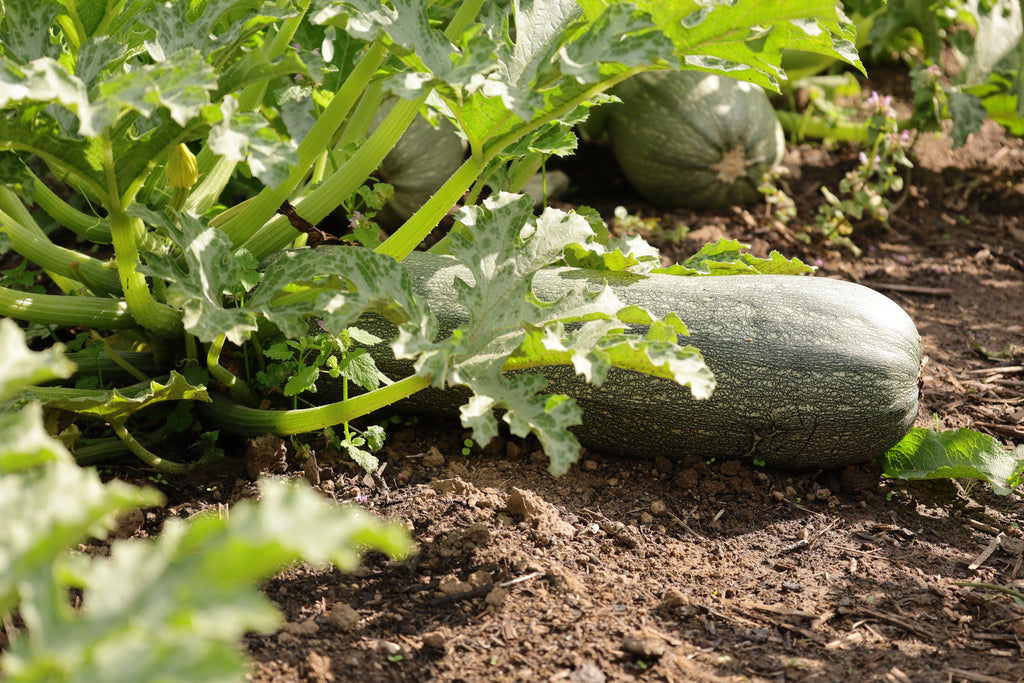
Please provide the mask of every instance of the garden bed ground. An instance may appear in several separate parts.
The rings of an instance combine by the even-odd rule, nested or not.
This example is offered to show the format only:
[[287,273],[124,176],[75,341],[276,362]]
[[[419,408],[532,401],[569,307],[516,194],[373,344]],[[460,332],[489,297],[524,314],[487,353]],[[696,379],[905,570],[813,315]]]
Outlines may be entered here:
[[[377,514],[406,520],[417,545],[415,556],[401,563],[372,555],[354,575],[306,565],[292,567],[264,587],[288,619],[280,632],[246,638],[253,681],[567,681],[575,683],[627,680],[708,681],[1024,681],[1024,606],[996,587],[1024,588],[1024,498],[994,496],[987,485],[886,481],[872,464],[837,471],[794,474],[732,462],[623,460],[588,451],[569,475],[554,481],[534,440],[495,441],[483,452],[461,455],[463,431],[457,422],[423,420],[397,428],[387,444],[382,476],[368,478],[322,449],[305,472],[331,499],[356,500]],[[658,212],[639,201],[619,176],[607,148],[588,148],[565,166],[574,188],[563,200],[591,204],[608,217],[619,203],[643,217],[660,216],[664,253],[678,260],[721,235],[739,238],[761,255],[772,249],[820,265],[820,276],[853,280],[882,291],[903,305],[920,327],[926,357],[919,425],[979,428],[1013,445],[1024,442],[1024,144],[989,125],[963,149],[950,153],[948,140],[922,139],[909,193],[888,231],[855,234],[864,254],[805,244],[767,216],[763,206],[715,212]],[[793,225],[812,221],[822,182],[834,186],[855,161],[856,151],[801,144],[787,154],[787,188],[802,213]],[[186,517],[254,491],[240,461],[226,472],[167,483],[168,514]],[[1010,359],[983,358],[974,345],[992,351],[1016,349]],[[157,531],[162,515],[151,511],[138,534]],[[680,223],[690,228],[686,238],[671,243],[664,238]],[[292,464],[292,475],[303,476],[303,466]]]

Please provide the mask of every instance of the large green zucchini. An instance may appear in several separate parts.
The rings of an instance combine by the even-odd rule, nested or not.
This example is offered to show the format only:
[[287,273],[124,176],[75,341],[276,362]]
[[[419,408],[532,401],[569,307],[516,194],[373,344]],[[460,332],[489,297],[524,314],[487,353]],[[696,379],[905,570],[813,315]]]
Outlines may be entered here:
[[[802,469],[829,468],[875,459],[902,438],[914,423],[918,406],[918,376],[921,359],[919,334],[909,316],[892,300],[861,285],[819,277],[777,276],[692,277],[618,274],[569,268],[542,270],[534,280],[534,291],[541,300],[552,300],[583,279],[598,289],[606,280],[625,303],[643,306],[660,316],[675,310],[690,329],[690,337],[680,340],[700,348],[719,385],[710,400],[693,400],[688,389],[673,382],[614,368],[601,388],[591,387],[568,366],[544,368],[550,391],[573,395],[583,409],[584,424],[574,430],[582,444],[608,454],[647,457],[741,458],[779,467]],[[465,312],[453,299],[452,283],[456,277],[473,281],[467,270],[448,257],[414,251],[405,261],[417,291],[425,297],[446,331],[465,321]],[[465,390],[423,390],[398,407],[419,412],[454,412],[467,396]],[[411,373],[409,362],[395,360],[385,342],[371,349],[382,371],[396,378]],[[395,329],[378,317],[365,317],[359,324],[388,339]]]

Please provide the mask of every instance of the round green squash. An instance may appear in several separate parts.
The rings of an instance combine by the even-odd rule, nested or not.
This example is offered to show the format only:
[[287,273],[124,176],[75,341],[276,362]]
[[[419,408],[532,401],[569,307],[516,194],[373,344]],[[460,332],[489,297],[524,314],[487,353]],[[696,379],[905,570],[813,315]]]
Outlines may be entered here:
[[[852,283],[820,277],[780,276],[685,277],[661,274],[642,275],[554,267],[538,272],[533,287],[538,299],[552,301],[580,282],[597,289],[607,283],[625,304],[644,306],[660,317],[675,311],[687,325],[691,336],[679,340],[699,348],[718,383],[710,399],[695,400],[686,386],[644,374],[613,368],[601,388],[592,387],[568,365],[539,368],[550,383],[545,391],[573,396],[583,411],[583,424],[573,430],[583,445],[605,453],[637,457],[744,459],[788,469],[832,468],[875,459],[899,441],[912,426],[917,415],[921,356],[920,340],[914,323],[895,302],[874,290]],[[415,287],[434,311],[445,335],[467,319],[452,293],[455,278],[473,281],[468,270],[451,257],[413,251],[404,261]],[[425,389],[395,407],[414,412],[455,414],[470,396],[464,387],[443,390]],[[411,362],[395,360],[387,342],[369,349],[382,371],[395,379],[412,373]],[[378,316],[364,316],[357,325],[387,340],[396,334],[395,328]],[[331,388],[322,383],[317,400],[331,400]]]
[[763,89],[755,85],[723,76],[694,71],[655,71],[636,75],[616,87],[612,92],[623,101],[609,106],[607,129],[616,159],[628,180],[641,195],[653,204],[665,208],[704,209],[751,203],[760,197],[758,189],[764,174],[779,164],[785,149],[783,132],[774,110]]

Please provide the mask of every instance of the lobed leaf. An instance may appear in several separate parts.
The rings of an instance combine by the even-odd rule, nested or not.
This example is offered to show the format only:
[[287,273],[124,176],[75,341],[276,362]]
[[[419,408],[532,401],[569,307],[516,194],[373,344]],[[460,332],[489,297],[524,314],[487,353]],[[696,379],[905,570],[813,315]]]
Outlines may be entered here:
[[146,254],[146,264],[139,267],[142,273],[161,278],[170,283],[168,290],[168,303],[182,310],[184,328],[202,341],[210,343],[223,333],[234,344],[241,344],[258,327],[252,312],[236,307],[225,307],[225,296],[236,293],[245,265],[234,253],[230,239],[220,230],[209,226],[204,220],[186,213],[169,214],[165,212],[158,213],[137,205],[130,212],[152,226],[165,232],[181,251],[182,264],[169,254]]
[[814,268],[803,263],[797,258],[787,259],[774,250],[765,258],[756,257],[744,251],[750,246],[733,239],[721,239],[712,244],[706,244],[695,254],[682,263],[664,268],[655,268],[650,272],[684,276],[755,274],[793,275],[814,272]]
[[373,310],[397,325],[403,334],[422,343],[432,340],[437,332],[437,323],[431,311],[413,291],[411,280],[404,268],[393,259],[363,248],[339,247],[282,252],[265,268],[262,282],[247,300],[243,310],[254,316],[258,315],[278,326],[286,336],[294,338],[307,333],[309,317],[318,317],[327,330],[342,330],[351,326],[362,313]]
[[70,393],[64,397],[51,399],[46,402],[46,407],[59,409],[100,418],[108,422],[123,423],[131,414],[157,403],[174,400],[210,401],[205,387],[193,385],[182,375],[176,371],[171,371],[168,382],[164,385],[153,379],[147,384],[130,388],[105,391],[86,391],[82,393]]
[[864,71],[854,44],[855,32],[835,0],[810,0],[799,2],[788,0],[760,0],[756,2],[699,2],[695,0],[639,0],[638,6],[649,13],[655,23],[672,41],[681,64],[694,68],[722,73],[756,83],[770,90],[777,90],[785,75],[780,65],[782,50],[789,49],[824,54],[844,61]]
[[[406,529],[397,523],[383,524],[363,509],[332,507],[307,488],[263,480],[259,505],[247,500],[234,506],[230,515],[202,515],[188,522],[170,519],[157,540],[114,542],[109,558],[58,556],[55,568],[38,571],[32,581],[43,591],[46,582],[71,580],[84,591],[83,609],[73,613],[58,601],[37,600],[21,604],[29,634],[11,644],[1,663],[10,681],[49,680],[171,680],[212,681],[235,680],[242,670],[242,654],[236,643],[246,631],[272,631],[282,618],[267,598],[259,593],[257,584],[291,562],[301,559],[314,563],[330,561],[345,570],[353,569],[365,549],[374,549],[399,557],[409,549]],[[79,497],[65,494],[77,490],[69,480],[64,491],[33,492],[66,499],[68,507],[76,505]],[[56,552],[62,539],[47,540]],[[108,489],[102,488],[96,492],[113,499]]]
[[294,143],[289,140],[284,140],[276,133],[262,114],[257,112],[238,112],[238,101],[232,95],[224,98],[219,108],[221,120],[209,131],[208,144],[211,151],[233,162],[246,162],[252,174],[269,187],[275,187],[289,178],[291,167],[298,164],[298,154]]
[[41,383],[53,379],[70,377],[77,367],[63,356],[62,347],[58,345],[41,352],[31,351],[25,343],[23,334],[20,329],[12,320],[0,319],[0,401],[10,398],[29,385]]

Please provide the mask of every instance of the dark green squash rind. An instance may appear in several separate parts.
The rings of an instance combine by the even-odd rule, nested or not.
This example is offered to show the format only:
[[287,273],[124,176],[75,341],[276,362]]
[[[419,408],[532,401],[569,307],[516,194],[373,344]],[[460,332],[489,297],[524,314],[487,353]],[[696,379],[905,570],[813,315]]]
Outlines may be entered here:
[[[863,286],[819,277],[776,276],[693,277],[618,274],[565,268],[543,270],[534,280],[537,297],[552,300],[581,278],[597,289],[606,280],[625,303],[643,306],[660,316],[675,310],[688,326],[691,336],[679,339],[700,349],[719,383],[712,398],[696,401],[685,386],[638,373],[613,369],[602,388],[591,387],[567,365],[542,369],[550,383],[547,390],[574,396],[583,410],[584,424],[574,430],[582,444],[601,452],[638,457],[742,458],[789,469],[832,468],[875,459],[902,438],[913,425],[918,410],[918,377],[921,360],[920,340],[912,320],[893,300]],[[452,299],[452,283],[457,276],[470,280],[469,272],[447,257],[415,252],[405,260],[417,291],[425,296],[445,331],[464,321],[465,313]],[[469,395],[463,388],[444,391],[426,390],[402,403],[402,410],[453,414]],[[410,363],[395,361],[386,343],[371,350],[383,372],[396,378],[411,373]],[[367,316],[359,325],[387,339],[395,329],[379,318]]]
[[[608,105],[607,131],[617,160],[628,180],[648,201],[666,208],[714,208],[751,203],[761,197],[758,189],[764,174],[780,163],[785,147],[784,136],[776,115],[764,91],[756,86],[725,77],[694,71],[658,71],[644,73],[630,78],[613,91],[623,103]],[[746,173],[732,182],[723,182],[712,167],[738,147],[747,163]]]

